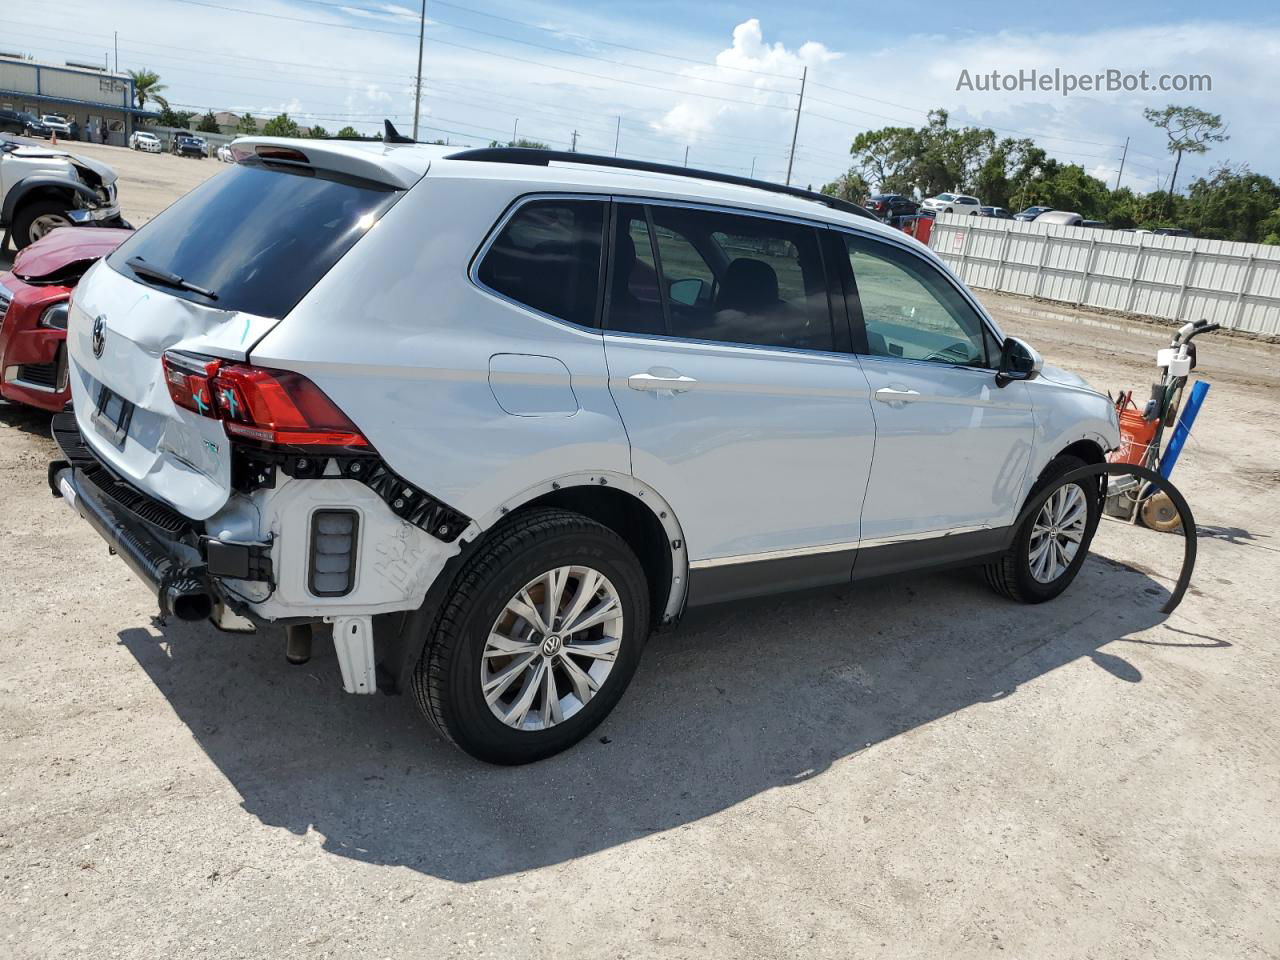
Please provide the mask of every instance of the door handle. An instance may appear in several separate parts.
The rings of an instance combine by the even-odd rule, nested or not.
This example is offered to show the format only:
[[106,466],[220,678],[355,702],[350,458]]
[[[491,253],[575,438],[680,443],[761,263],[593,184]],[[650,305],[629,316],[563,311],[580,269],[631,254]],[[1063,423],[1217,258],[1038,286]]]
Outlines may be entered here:
[[630,375],[627,380],[628,387],[636,390],[666,392],[672,394],[686,392],[697,380],[691,377],[680,375],[673,371],[672,375],[657,375],[650,373],[638,373]]
[[891,404],[902,404],[920,396],[919,391],[909,389],[901,390],[890,387],[883,387],[876,390],[876,399],[881,402]]

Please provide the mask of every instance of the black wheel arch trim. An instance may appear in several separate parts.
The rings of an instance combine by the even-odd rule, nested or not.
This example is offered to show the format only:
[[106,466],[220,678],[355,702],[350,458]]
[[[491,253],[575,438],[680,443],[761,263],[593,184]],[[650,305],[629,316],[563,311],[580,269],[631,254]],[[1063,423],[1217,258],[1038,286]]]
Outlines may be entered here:
[[97,203],[99,198],[95,190],[77,179],[69,176],[43,175],[35,175],[18,181],[8,192],[0,209],[0,222],[8,224],[12,222],[13,215],[26,197],[34,191],[49,189],[66,190],[83,197],[90,202]]

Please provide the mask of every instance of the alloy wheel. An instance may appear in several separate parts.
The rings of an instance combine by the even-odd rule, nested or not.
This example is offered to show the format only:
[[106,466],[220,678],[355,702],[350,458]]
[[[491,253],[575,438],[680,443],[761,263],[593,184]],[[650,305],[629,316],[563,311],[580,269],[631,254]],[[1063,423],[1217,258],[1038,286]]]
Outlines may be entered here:
[[28,232],[32,242],[40,239],[55,229],[70,225],[70,220],[63,216],[56,214],[45,214],[35,218],[32,222]]
[[481,657],[480,680],[483,694],[494,716],[508,726],[525,731],[545,730],[565,721],[581,710],[600,690],[612,670],[622,643],[624,620],[619,592],[605,575],[589,567],[574,564],[551,569],[523,586],[506,604],[492,626]]
[[1045,584],[1052,583],[1064,574],[1074,561],[1084,537],[1088,520],[1087,496],[1083,488],[1076,484],[1066,484],[1055,491],[1041,508],[1033,526],[1030,538],[1028,559],[1032,576],[1037,582]]

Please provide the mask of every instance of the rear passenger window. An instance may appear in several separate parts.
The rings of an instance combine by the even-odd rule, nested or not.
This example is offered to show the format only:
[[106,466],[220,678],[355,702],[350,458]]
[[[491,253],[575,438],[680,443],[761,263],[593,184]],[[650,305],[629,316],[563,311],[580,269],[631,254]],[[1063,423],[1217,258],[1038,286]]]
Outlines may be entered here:
[[[801,224],[722,212],[654,205],[648,211],[653,235],[637,234],[634,224],[645,221],[644,207],[620,205],[608,325],[610,329],[644,333],[661,332],[664,321],[669,336],[706,341],[833,351],[834,339],[823,265],[815,230]],[[640,261],[641,235],[656,248],[657,298],[643,297],[645,265]]]
[[536,200],[521,206],[504,227],[483,258],[476,276],[489,289],[518,303],[557,318],[585,326],[595,325],[605,205],[603,201],[579,200]]

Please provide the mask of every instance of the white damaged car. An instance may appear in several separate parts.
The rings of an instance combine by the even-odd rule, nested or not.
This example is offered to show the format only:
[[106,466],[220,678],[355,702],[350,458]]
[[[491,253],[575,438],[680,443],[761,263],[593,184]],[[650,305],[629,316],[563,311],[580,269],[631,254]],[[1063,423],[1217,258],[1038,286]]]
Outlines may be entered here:
[[[623,696],[651,629],[675,623],[687,607],[944,565],[982,565],[1001,594],[1030,603],[1051,599],[1068,586],[1084,561],[1100,512],[1098,483],[1060,479],[1119,444],[1115,413],[1107,398],[1068,376],[1046,376],[1033,348],[1004,334],[983,307],[930,250],[837,198],[715,174],[570,153],[386,143],[239,138],[235,165],[177,201],[86,274],[74,293],[67,336],[74,410],[53,424],[63,454],[50,468],[51,484],[157,595],[162,614],[239,630],[287,626],[293,659],[304,659],[314,625],[330,624],[347,691],[411,690],[427,716],[460,747],[489,762],[518,763],[546,757],[582,739]],[[1049,492],[1045,508],[1018,516],[1030,497]]]

